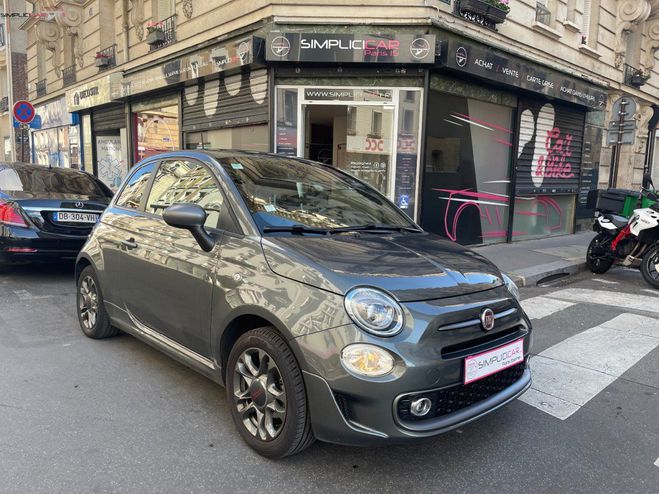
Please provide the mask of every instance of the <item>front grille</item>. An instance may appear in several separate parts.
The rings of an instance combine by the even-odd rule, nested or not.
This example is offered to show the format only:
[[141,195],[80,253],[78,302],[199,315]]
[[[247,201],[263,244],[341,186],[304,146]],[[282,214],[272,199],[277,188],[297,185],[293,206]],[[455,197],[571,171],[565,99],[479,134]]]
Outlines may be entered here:
[[[502,391],[513,384],[521,378],[525,369],[525,363],[521,363],[475,382],[465,385],[458,385],[439,390],[405,396],[398,401],[397,410],[400,421],[417,422],[435,418],[450,414],[473,405],[490,397]],[[410,413],[410,405],[412,400],[421,397],[427,397],[433,402],[433,409],[426,415],[418,418]]]
[[443,359],[448,359],[463,358],[469,355],[480,353],[494,347],[503,345],[526,335],[527,330],[518,325],[495,332],[488,333],[481,337],[472,339],[456,344],[447,346],[442,349],[441,354]]

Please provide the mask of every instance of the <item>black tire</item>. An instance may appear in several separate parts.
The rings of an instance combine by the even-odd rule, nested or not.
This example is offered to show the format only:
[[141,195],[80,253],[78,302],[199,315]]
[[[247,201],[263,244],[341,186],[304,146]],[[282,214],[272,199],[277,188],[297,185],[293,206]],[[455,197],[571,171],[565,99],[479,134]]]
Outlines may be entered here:
[[611,236],[601,233],[592,239],[587,249],[586,260],[587,266],[592,273],[598,274],[602,274],[608,271],[614,263],[613,254],[610,250]]
[[[233,420],[244,441],[261,455],[271,458],[281,458],[298,453],[310,446],[315,440],[311,427],[305,387],[299,366],[291,350],[283,338],[271,327],[262,327],[250,331],[241,336],[232,348],[228,359],[226,371],[226,384],[227,400]],[[247,360],[251,361],[252,371],[246,364]],[[282,405],[285,405],[283,417],[281,411]]]
[[641,272],[645,281],[653,287],[659,289],[659,271],[657,270],[659,266],[659,245],[654,245],[644,256],[641,263]]
[[105,309],[101,289],[95,271],[91,266],[87,266],[82,271],[77,281],[77,289],[76,306],[78,318],[81,329],[86,336],[95,339],[102,339],[114,336],[120,331],[111,325],[109,317]]

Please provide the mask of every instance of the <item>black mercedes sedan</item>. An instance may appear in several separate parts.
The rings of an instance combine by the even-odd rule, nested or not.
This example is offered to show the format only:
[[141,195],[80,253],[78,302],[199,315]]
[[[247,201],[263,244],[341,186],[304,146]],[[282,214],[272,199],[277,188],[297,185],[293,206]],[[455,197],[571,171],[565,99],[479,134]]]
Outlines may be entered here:
[[113,196],[112,191],[99,180],[86,172],[64,168],[57,168],[21,163],[0,163],[0,264],[27,261],[40,261],[63,258],[75,258]]

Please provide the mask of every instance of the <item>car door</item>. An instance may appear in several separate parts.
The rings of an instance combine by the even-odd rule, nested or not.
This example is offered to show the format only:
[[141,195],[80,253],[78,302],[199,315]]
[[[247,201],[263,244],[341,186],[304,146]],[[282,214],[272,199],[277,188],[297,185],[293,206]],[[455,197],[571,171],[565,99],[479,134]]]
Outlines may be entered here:
[[[219,252],[221,217],[227,205],[214,173],[204,163],[191,159],[178,158],[163,160],[159,165],[143,210],[134,230],[134,246],[130,254],[122,257],[122,273],[130,283],[130,289],[126,292],[125,306],[130,315],[140,323],[204,357],[210,357],[210,340],[211,302],[214,272]],[[208,232],[217,239],[217,247],[210,252],[204,252],[187,230],[171,227],[164,222],[161,215],[164,209],[176,203],[188,203],[201,205],[208,214],[205,226]]]
[[[149,162],[137,166],[131,173],[125,184],[110,207],[106,209],[101,221],[97,226],[98,231],[96,236],[103,261],[102,269],[103,281],[103,295],[110,311],[124,307],[125,286],[126,278],[120,274],[121,257],[127,254],[132,246],[135,226],[135,219],[141,216],[140,208],[143,201],[146,201],[146,195],[150,181],[158,162]],[[121,318],[122,314],[115,314]]]

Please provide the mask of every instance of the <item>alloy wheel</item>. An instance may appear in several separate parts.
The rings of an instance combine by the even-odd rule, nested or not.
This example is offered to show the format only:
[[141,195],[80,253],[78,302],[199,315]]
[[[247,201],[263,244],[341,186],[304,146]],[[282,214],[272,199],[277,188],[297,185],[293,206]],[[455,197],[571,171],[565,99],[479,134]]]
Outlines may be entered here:
[[96,323],[98,315],[98,291],[94,279],[90,276],[86,276],[80,284],[79,293],[79,299],[78,303],[80,316],[83,325],[85,329],[89,330],[93,329]]
[[283,428],[286,417],[286,392],[280,371],[272,357],[262,349],[254,348],[249,348],[240,355],[234,369],[233,378],[233,387],[234,403],[244,426],[252,436],[263,441],[270,441],[276,438]]

